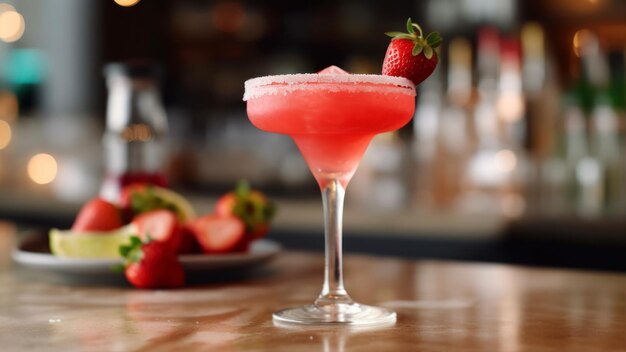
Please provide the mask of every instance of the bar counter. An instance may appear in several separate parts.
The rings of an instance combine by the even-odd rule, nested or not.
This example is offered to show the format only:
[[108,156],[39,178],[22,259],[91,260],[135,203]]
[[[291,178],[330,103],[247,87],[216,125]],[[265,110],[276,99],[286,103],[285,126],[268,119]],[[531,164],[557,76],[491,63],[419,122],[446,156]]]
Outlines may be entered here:
[[414,261],[348,254],[345,258],[346,287],[354,299],[362,303],[386,306],[397,311],[399,319],[394,326],[375,329],[354,329],[338,327],[279,327],[272,324],[271,313],[276,309],[312,302],[321,288],[323,269],[323,254],[283,251],[271,263],[248,272],[229,277],[208,273],[205,281],[176,290],[138,290],[121,283],[94,282],[86,283],[19,266],[11,261],[10,253],[17,240],[15,227],[0,223],[0,351],[293,351],[626,351],[626,274],[519,267],[503,265],[439,261]]

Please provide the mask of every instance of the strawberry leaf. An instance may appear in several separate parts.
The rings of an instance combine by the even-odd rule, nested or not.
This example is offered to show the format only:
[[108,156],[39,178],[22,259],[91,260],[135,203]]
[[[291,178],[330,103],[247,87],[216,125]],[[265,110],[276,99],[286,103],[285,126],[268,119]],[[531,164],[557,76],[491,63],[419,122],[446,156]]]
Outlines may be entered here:
[[234,192],[237,198],[243,198],[247,197],[250,193],[251,189],[249,183],[245,180],[239,180],[237,184]]
[[129,245],[121,245],[119,248],[119,253],[123,258],[127,257],[130,252],[131,248],[131,246]]
[[437,47],[441,44],[442,40],[442,39],[441,35],[437,32],[432,32],[427,36],[426,40],[429,46],[433,47],[431,48],[435,48]]
[[400,35],[402,35],[406,34],[406,33],[395,31],[391,31],[389,32],[385,32],[384,34],[390,37],[394,38]]
[[121,245],[119,248],[119,252],[121,256],[125,258],[125,265],[132,263],[141,261],[143,257],[143,253],[142,248],[143,243],[139,237],[135,236],[131,236],[130,240],[130,244],[126,245]]
[[411,19],[412,18],[408,18],[406,25],[407,29],[407,32],[410,34],[414,34],[415,32]]
[[136,263],[141,261],[143,257],[143,252],[140,247],[131,251],[128,256],[128,262],[132,263]]
[[433,50],[430,46],[426,46],[425,48],[424,46],[424,54],[427,59],[431,59],[433,55]]
[[414,35],[409,34],[400,32],[389,32],[385,34],[389,35],[393,39],[407,39],[412,41],[416,40],[415,39]]
[[176,214],[180,215],[182,212],[177,205],[162,198],[157,195],[152,187],[148,187],[144,190],[140,191],[133,191],[131,194],[131,206],[133,213],[138,214],[145,213],[153,210],[162,209],[170,210]]
[[416,43],[413,48],[412,51],[412,55],[415,56],[419,55],[424,49],[424,48],[421,44],[417,43]]
[[136,236],[131,236],[130,241],[132,246],[138,246],[142,244],[142,242],[140,238]]

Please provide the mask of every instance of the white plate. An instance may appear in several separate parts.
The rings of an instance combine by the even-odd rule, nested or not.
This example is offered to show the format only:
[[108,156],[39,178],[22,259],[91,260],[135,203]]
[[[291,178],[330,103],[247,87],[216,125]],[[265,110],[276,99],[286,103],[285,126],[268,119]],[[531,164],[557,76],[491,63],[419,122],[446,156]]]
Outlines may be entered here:
[[[47,244],[47,236],[37,236],[24,239],[13,252],[13,260],[20,264],[32,268],[65,274],[90,275],[111,275],[113,266],[122,262],[118,259],[83,259],[58,257],[50,254]],[[262,265],[270,260],[282,250],[281,246],[276,242],[265,239],[253,241],[248,252],[244,253],[213,255],[196,254],[179,256],[180,262],[187,271],[196,272],[213,271],[219,269],[255,268]]]

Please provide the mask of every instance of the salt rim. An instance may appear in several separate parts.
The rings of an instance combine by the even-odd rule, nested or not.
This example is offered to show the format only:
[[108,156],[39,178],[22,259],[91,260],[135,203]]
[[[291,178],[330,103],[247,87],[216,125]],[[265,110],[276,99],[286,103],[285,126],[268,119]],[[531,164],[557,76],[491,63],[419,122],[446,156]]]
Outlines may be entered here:
[[[410,94],[415,95],[415,86],[412,81],[402,77],[368,74],[290,74],[258,77],[247,80],[244,84],[245,90],[243,101],[269,94],[277,94],[280,92],[291,92],[297,90],[314,90],[325,89],[333,92],[344,91],[362,91],[388,93],[403,93],[408,94],[407,89],[410,89]],[[377,87],[357,85],[358,84],[367,83],[377,85],[387,85],[387,87]],[[313,85],[307,85],[302,83],[316,83]],[[352,83],[355,85],[344,85],[347,83]],[[337,83],[343,84],[338,87]]]
[[352,84],[348,85],[344,84],[317,83],[315,84],[281,85],[271,85],[252,88],[245,91],[243,100],[245,101],[258,98],[269,95],[286,95],[295,91],[322,91],[331,93],[344,92],[364,93],[362,92],[382,94],[384,95],[391,94],[398,94],[415,96],[415,90],[404,87],[389,85],[385,86],[381,85],[360,85]]

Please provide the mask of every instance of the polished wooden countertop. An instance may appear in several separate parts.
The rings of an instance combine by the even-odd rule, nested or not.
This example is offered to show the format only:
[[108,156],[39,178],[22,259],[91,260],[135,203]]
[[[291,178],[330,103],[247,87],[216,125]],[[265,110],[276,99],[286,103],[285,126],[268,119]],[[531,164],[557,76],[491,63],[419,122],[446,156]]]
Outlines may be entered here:
[[10,251],[15,242],[15,230],[9,225],[0,223],[0,350],[7,351],[266,351],[614,351],[626,351],[626,274],[528,268],[500,265],[436,261],[411,261],[380,257],[347,255],[345,259],[346,287],[358,302],[386,306],[397,310],[398,320],[395,326],[369,330],[357,330],[335,327],[284,328],[273,326],[270,314],[277,309],[311,302],[321,289],[323,262],[322,254],[284,252],[268,265],[246,274],[229,277],[208,275],[208,281],[177,290],[137,290],[124,285],[99,282],[87,284],[18,266],[10,261]]

